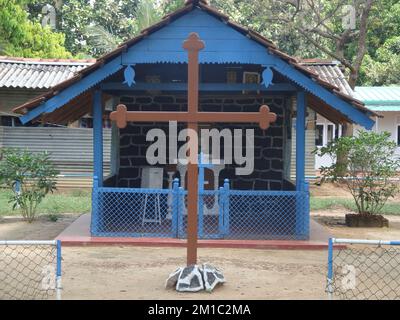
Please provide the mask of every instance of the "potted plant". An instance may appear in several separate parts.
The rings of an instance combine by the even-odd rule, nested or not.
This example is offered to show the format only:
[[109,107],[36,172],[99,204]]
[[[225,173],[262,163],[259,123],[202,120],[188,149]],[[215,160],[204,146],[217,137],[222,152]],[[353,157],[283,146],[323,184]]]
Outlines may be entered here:
[[[388,227],[388,220],[383,217],[381,213],[383,207],[389,199],[394,197],[398,191],[398,183],[393,178],[395,177],[400,164],[399,160],[395,155],[397,144],[390,139],[390,134],[386,132],[380,133],[362,131],[358,131],[357,136],[347,137],[342,137],[330,143],[325,147],[315,150],[314,153],[320,156],[328,155],[332,158],[333,165],[321,168],[321,173],[324,180],[330,180],[341,183],[349,190],[355,202],[357,208],[358,214],[346,214],[346,225],[350,227]],[[340,157],[344,158],[345,162],[336,163],[336,159]]]

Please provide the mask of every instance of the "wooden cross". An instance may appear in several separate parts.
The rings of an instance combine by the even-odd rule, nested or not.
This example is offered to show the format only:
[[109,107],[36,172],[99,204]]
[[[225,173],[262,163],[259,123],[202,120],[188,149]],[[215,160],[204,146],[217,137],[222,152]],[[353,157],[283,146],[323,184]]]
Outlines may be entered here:
[[200,50],[204,49],[204,42],[201,41],[197,33],[191,33],[188,38],[183,44],[183,48],[188,51],[188,111],[184,112],[159,112],[127,111],[126,106],[121,104],[117,106],[116,111],[111,113],[110,119],[115,122],[119,128],[125,128],[128,122],[165,122],[174,121],[187,123],[189,138],[188,146],[189,152],[196,150],[196,154],[188,154],[187,187],[188,192],[187,203],[188,213],[187,236],[187,266],[197,264],[198,204],[198,173],[197,156],[198,146],[197,139],[190,136],[190,132],[194,132],[197,134],[199,123],[258,123],[261,129],[266,130],[277,118],[276,114],[270,112],[269,107],[265,105],[261,106],[258,112],[198,112],[199,85],[199,64],[198,59]]

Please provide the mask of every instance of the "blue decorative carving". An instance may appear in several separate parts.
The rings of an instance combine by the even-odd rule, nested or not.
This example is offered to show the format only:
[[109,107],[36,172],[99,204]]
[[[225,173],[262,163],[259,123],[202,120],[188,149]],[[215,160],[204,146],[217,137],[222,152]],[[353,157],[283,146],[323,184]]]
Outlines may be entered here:
[[130,87],[136,83],[135,80],[135,71],[132,65],[129,65],[125,68],[124,72],[124,76],[125,80],[123,83],[123,84],[127,84]]
[[270,66],[267,66],[265,70],[263,72],[262,76],[263,80],[261,84],[265,86],[267,88],[272,84],[273,76],[273,72]]

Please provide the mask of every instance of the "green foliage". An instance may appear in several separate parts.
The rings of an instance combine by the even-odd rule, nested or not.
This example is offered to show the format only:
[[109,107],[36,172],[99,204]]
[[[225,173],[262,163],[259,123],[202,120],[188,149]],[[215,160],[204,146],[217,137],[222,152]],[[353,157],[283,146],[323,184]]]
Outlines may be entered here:
[[[389,198],[393,198],[398,191],[397,183],[392,180],[400,166],[400,161],[394,156],[398,145],[390,139],[390,134],[386,132],[382,133],[359,131],[357,136],[349,137],[342,137],[322,148],[314,151],[317,155],[322,156],[329,155],[334,163],[330,166],[321,168],[322,176],[327,179],[342,183],[348,188],[354,199],[357,209],[360,214],[379,214]],[[340,163],[335,160],[344,154],[346,155],[346,160]]]
[[[75,55],[86,56],[84,55],[98,56],[113,48],[119,43],[131,37],[136,32],[135,19],[135,12],[137,5],[137,0],[97,0],[92,4],[86,0],[64,0],[63,5],[57,13],[59,22],[58,29],[66,35],[66,47]],[[100,42],[103,38],[107,41],[104,44]],[[114,38],[112,43],[110,36]]]
[[50,161],[48,153],[44,153],[34,154],[26,150],[10,149],[3,149],[2,154],[2,159],[0,162],[0,184],[4,184],[9,188],[13,190],[19,185],[19,192],[14,192],[10,194],[9,200],[14,210],[20,208],[23,216],[29,223],[35,219],[37,206],[41,203],[43,199],[49,192],[53,192],[56,188],[56,179],[58,172]]
[[2,51],[8,55],[27,57],[56,58],[70,58],[71,54],[64,48],[64,35],[61,33],[56,33],[52,31],[47,27],[43,28],[39,22],[31,21],[28,14],[25,9],[26,4],[36,2],[33,0],[0,0],[0,35]]
[[375,60],[370,56],[366,56],[363,66],[365,80],[364,81],[365,85],[375,86],[396,85],[400,85],[400,35],[389,39],[376,51]]

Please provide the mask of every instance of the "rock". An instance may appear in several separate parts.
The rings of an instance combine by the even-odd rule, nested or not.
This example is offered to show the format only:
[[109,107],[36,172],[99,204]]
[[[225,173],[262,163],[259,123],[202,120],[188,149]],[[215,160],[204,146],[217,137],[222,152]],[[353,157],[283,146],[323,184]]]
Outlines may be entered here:
[[191,266],[185,267],[180,274],[177,281],[176,290],[180,292],[197,292],[203,290],[204,290],[204,284],[201,267],[197,265],[193,265]]
[[212,292],[215,287],[219,284],[225,283],[225,279],[221,271],[213,266],[209,264],[203,264],[203,277],[206,291],[208,292]]
[[165,284],[166,289],[175,289],[178,281],[178,279],[184,268],[181,267],[177,269],[172,273],[170,274],[166,282],[166,286]]
[[197,292],[205,289],[208,292],[212,292],[217,285],[226,282],[222,272],[218,269],[211,265],[206,263],[201,266],[197,265],[194,265],[183,268],[179,268],[170,274],[166,282],[166,289],[170,289],[174,288],[180,292]]

